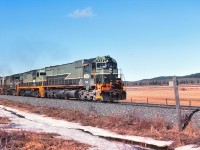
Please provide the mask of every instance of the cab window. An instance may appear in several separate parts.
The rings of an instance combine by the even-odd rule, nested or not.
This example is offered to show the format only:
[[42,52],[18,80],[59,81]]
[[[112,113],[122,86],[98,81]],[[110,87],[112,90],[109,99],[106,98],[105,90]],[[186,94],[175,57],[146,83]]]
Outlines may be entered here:
[[89,65],[85,66],[84,67],[84,72],[89,72]]
[[97,68],[106,68],[106,64],[104,63],[97,63]]

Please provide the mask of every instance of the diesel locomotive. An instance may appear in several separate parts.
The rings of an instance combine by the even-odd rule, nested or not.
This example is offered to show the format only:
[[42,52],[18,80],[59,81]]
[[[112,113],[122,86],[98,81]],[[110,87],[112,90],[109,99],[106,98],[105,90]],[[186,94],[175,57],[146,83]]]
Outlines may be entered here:
[[3,77],[0,77],[0,94],[22,96],[44,97],[53,98],[62,98],[67,99],[74,98],[72,99],[90,100],[107,101],[122,100],[126,99],[126,92],[124,84],[122,80],[122,75],[118,73],[119,71],[117,66],[117,62],[109,56],[102,56],[104,57],[99,57],[88,59],[79,60],[74,62],[60,65],[46,67],[41,69],[33,70],[26,72]]

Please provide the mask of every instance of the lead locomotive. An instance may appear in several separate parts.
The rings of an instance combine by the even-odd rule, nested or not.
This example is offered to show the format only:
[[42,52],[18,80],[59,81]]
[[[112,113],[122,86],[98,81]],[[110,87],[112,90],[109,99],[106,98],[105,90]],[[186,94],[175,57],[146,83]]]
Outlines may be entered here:
[[66,98],[64,99],[74,98],[84,100],[94,100],[107,101],[122,100],[126,99],[126,93],[124,85],[121,78],[121,74],[119,78],[117,63],[114,59],[109,56],[105,56],[103,57],[99,57],[88,59],[79,60],[72,63],[54,66],[46,67],[42,69],[37,70],[33,70],[26,72],[4,77],[0,77],[0,94],[23,96],[45,97],[52,98]]

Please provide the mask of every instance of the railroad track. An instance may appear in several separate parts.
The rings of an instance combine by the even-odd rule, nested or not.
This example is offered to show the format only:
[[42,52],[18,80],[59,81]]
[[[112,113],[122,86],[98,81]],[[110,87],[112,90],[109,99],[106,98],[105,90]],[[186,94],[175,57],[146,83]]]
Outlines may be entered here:
[[[113,104],[128,106],[134,106],[149,107],[161,108],[172,109],[176,109],[176,106],[174,105],[170,105],[158,104],[142,103],[125,102],[121,102],[113,101],[115,102],[103,101],[104,102],[96,101],[83,100],[79,99],[64,99],[48,98],[40,98],[43,99],[49,99],[57,101],[73,101],[82,103],[86,102],[87,104],[88,102],[92,104],[93,102],[93,104],[98,103],[102,103],[108,105],[113,105]],[[186,110],[197,110],[199,109],[200,111],[200,106],[181,106],[181,109]],[[29,97],[17,96],[18,97],[29,98]],[[34,100],[34,97],[30,97],[30,98],[33,98]],[[9,98],[9,95],[5,95],[8,96]]]
[[[158,104],[154,104],[140,103],[136,103],[122,102],[117,102],[121,105],[126,105],[137,106],[152,107],[166,108],[169,109],[176,109],[176,106],[174,105],[170,105]],[[181,109],[188,110],[195,110],[199,109],[200,111],[200,106],[181,106]]]

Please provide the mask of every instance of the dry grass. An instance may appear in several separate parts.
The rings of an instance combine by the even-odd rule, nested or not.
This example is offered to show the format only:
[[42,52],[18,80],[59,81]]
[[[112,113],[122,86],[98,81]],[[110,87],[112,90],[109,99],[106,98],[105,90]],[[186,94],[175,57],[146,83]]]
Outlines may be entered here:
[[[0,129],[0,149],[6,150],[9,149],[15,150],[13,149],[30,150],[67,150],[65,149],[74,150],[78,150],[87,149],[89,146],[85,144],[79,143],[75,141],[69,140],[65,140],[58,138],[56,138],[54,137],[59,135],[50,133],[49,134],[45,133],[37,133],[25,131],[9,131],[5,130],[8,128],[2,128],[4,129]],[[6,124],[10,123],[10,120],[8,118],[4,117],[0,117],[0,124]]]
[[[174,105],[175,103],[174,96],[174,92],[173,87],[165,86],[145,86],[141,87],[133,87],[127,88],[127,99],[123,102],[128,102],[145,103],[147,102],[147,97],[149,103],[160,104],[166,104],[166,100],[167,98],[167,103],[170,104]],[[179,95],[181,103],[181,105],[185,105],[187,106],[191,104],[193,106],[200,106],[200,86],[192,86],[180,85],[179,88]]]
[[68,121],[81,123],[82,125],[99,127],[105,129],[107,129],[120,134],[125,135],[135,135],[156,138],[154,139],[161,140],[172,140],[174,141],[174,145],[172,147],[184,145],[189,144],[196,144],[200,145],[200,132],[199,128],[194,128],[190,123],[189,125],[184,131],[180,133],[179,134],[178,129],[176,126],[172,127],[162,119],[158,117],[157,118],[156,120],[146,120],[142,119],[138,116],[141,116],[135,112],[132,113],[132,114],[125,117],[113,116],[104,116],[106,117],[98,116],[96,113],[92,114],[83,114],[83,113],[79,111],[60,109],[44,107],[37,107],[20,103],[8,101],[9,100],[1,100],[0,103],[1,105],[5,105],[11,107],[36,113],[40,114],[44,114],[51,117],[63,119]]
[[80,150],[84,149],[84,150],[88,148],[88,145],[79,143],[71,140],[64,140],[59,138],[55,138],[53,137],[58,135],[54,134],[50,133],[51,134],[43,133],[38,133],[23,131],[19,131],[7,132],[4,130],[0,130],[0,139],[1,139],[0,143],[1,149],[12,149],[31,150],[67,150],[65,149],[74,150]]
[[0,117],[0,124],[7,124],[11,122],[8,117]]

